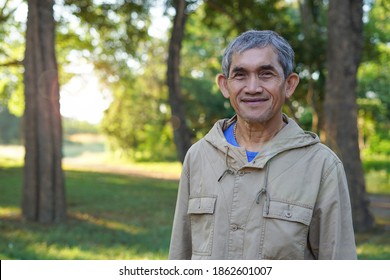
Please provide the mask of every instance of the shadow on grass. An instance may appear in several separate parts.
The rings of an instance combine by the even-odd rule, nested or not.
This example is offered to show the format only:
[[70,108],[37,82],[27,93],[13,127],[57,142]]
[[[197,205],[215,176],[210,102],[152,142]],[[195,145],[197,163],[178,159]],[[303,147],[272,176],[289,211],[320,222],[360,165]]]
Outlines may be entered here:
[[390,260],[390,231],[387,224],[385,223],[389,223],[388,219],[387,221],[381,223],[380,220],[374,229],[368,232],[355,234],[356,240],[357,245],[358,259],[363,260]]
[[69,220],[65,223],[54,225],[41,225],[36,223],[24,222],[20,217],[21,168],[9,168],[5,170],[0,170],[0,191],[6,195],[0,197],[0,259],[167,259],[168,249],[174,210],[177,190],[177,182],[101,173],[81,171],[66,171],[66,184]]
[[[37,259],[41,260],[52,259],[166,259],[168,254],[170,227],[166,226],[165,227],[159,226],[153,229],[142,229],[137,233],[133,233],[128,230],[113,228],[104,223],[100,225],[95,223],[72,217],[64,224],[48,226],[23,222],[18,218],[1,219],[0,224],[1,236],[2,242],[0,255],[2,259]],[[129,226],[123,225],[122,229]]]

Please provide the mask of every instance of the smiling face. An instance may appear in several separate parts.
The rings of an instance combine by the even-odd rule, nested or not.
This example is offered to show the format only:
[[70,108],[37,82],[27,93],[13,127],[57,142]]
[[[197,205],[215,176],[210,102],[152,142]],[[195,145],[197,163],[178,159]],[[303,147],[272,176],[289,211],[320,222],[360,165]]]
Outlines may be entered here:
[[298,77],[294,72],[285,79],[282,67],[278,61],[278,57],[272,47],[268,46],[260,49],[258,48],[247,50],[241,53],[234,53],[232,56],[232,62],[229,71],[229,78],[221,74],[217,76],[217,81],[222,93],[224,97],[229,99],[239,118],[250,124],[261,124],[278,125],[282,120],[282,107],[286,99],[292,95],[299,81]]

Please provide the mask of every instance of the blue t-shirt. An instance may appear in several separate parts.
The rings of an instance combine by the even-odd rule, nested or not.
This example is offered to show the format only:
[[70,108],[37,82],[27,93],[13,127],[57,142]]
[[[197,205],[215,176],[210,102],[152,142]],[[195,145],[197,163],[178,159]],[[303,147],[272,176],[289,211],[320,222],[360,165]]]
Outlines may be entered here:
[[[228,127],[224,132],[224,135],[229,144],[233,145],[237,147],[240,147],[236,140],[234,136],[234,127],[235,123],[234,123]],[[250,162],[255,158],[258,153],[259,152],[254,152],[246,150],[246,151],[248,162]]]

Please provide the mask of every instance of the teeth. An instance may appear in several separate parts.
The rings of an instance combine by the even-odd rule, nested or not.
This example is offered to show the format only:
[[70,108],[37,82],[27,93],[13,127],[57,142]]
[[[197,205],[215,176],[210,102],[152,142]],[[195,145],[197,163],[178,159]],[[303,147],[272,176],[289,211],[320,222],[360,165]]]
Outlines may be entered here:
[[242,100],[245,102],[258,102],[267,101],[267,99],[255,99],[251,100]]

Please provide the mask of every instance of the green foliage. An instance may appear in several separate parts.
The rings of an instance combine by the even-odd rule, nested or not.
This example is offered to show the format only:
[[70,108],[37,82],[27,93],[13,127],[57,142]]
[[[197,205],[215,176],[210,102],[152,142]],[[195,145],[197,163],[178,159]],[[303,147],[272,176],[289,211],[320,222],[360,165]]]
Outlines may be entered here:
[[234,112],[230,105],[229,101],[224,99],[221,93],[212,89],[215,87],[214,79],[211,80],[207,78],[191,78],[183,77],[183,94],[186,99],[186,117],[187,117],[189,126],[194,133],[194,139],[198,140],[206,134],[217,120],[223,118],[228,118],[233,116]]
[[167,104],[167,90],[165,86],[165,48],[162,41],[155,39],[144,44],[143,68],[139,70],[139,73],[131,74],[127,72],[121,72],[117,74],[121,78],[115,83],[114,92],[114,100],[106,112],[102,125],[103,132],[108,135],[111,146],[115,149],[121,151],[122,155],[137,160],[175,160],[176,156],[173,141],[173,135],[169,120],[170,116],[169,108]]
[[23,93],[24,87],[22,82],[22,75],[21,68],[17,67],[10,67],[12,68],[7,68],[7,70],[3,72],[0,72],[0,105],[7,107],[10,113],[18,117],[22,117],[24,110],[24,97]]
[[69,8],[71,12],[79,21],[80,30],[77,34],[82,42],[84,42],[84,47],[80,49],[88,61],[93,63],[96,69],[100,71],[105,80],[109,76],[114,76],[118,72],[126,70],[131,59],[135,59],[140,44],[149,38],[147,32],[151,20],[148,11],[150,6],[149,1],[113,1],[100,1],[97,4],[96,1],[90,0],[75,1],[73,0],[65,0],[65,6]]
[[15,15],[16,8],[20,5],[23,6],[22,1],[6,1],[0,4],[0,38],[2,38],[0,41],[0,106],[7,107],[10,113],[17,116],[22,116],[24,110],[23,83],[23,70],[22,63],[24,55],[24,30],[25,28],[22,22],[16,20]]
[[359,68],[358,75],[358,93],[359,117],[358,121],[359,125],[360,142],[363,149],[364,166],[365,170],[371,170],[366,176],[367,181],[376,182],[370,185],[377,191],[381,193],[389,193],[390,179],[388,174],[390,174],[390,165],[387,160],[390,154],[390,96],[389,92],[390,84],[390,26],[387,16],[390,10],[390,2],[386,0],[377,0],[372,2],[370,8],[365,18],[365,48],[362,62]]
[[364,148],[364,154],[367,155],[373,154],[384,155],[390,155],[390,127],[388,122],[387,113],[387,109],[380,99],[376,98],[362,98],[358,99],[359,111],[358,122],[360,138],[360,143]]
[[382,62],[376,61],[365,62],[361,64],[358,73],[359,82],[358,87],[358,95],[360,98],[373,99],[380,103],[380,110],[375,114],[378,116],[380,112],[382,115],[382,119],[377,120],[382,122],[390,120],[390,96],[389,92],[390,84],[390,46],[387,50],[389,54],[387,60]]
[[8,112],[8,108],[0,105],[0,143],[3,144],[19,144],[22,142],[21,135],[21,119],[13,115]]
[[240,33],[249,29],[272,29],[287,34],[293,29],[292,26],[296,23],[290,19],[292,15],[287,2],[278,0],[279,1],[270,0],[258,1],[254,0],[234,1],[212,0],[205,2],[206,7],[204,21],[207,26],[218,26],[225,30],[230,38]]
[[383,154],[389,156],[390,156],[390,132],[388,131],[386,132],[378,133],[373,135],[371,139],[370,148],[370,152],[376,154]]
[[364,18],[365,26],[365,34],[364,32],[365,44],[364,61],[368,61],[372,60],[376,61],[380,60],[381,56],[383,55],[380,48],[390,42],[390,24],[388,20],[388,16],[390,11],[390,2],[387,0],[374,0],[364,6],[369,9]]
[[390,96],[389,92],[390,84],[390,24],[388,19],[388,15],[390,11],[390,1],[386,0],[375,0],[371,5],[365,19],[365,47],[363,56],[363,60],[359,68],[358,77],[358,96],[361,98],[375,98],[379,99],[385,108],[385,111],[381,110],[385,118],[379,121],[390,122]]

